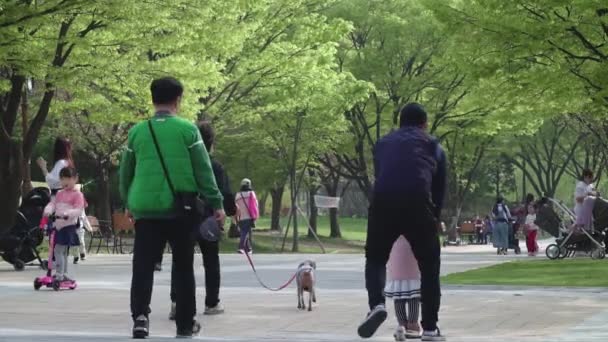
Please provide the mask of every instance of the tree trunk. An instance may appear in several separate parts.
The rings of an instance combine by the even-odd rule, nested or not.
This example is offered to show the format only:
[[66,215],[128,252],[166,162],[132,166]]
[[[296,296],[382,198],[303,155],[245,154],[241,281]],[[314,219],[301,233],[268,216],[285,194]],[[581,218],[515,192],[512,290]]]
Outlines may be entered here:
[[[22,194],[27,194],[32,190],[31,175],[31,158],[23,158],[23,173]],[[22,136],[26,136],[28,129],[29,115],[28,108],[27,89],[24,89],[23,92],[21,104],[21,110],[22,132]]]
[[500,195],[500,168],[499,164],[497,164],[496,169],[496,182],[495,187],[496,193],[496,197],[497,199]]
[[109,166],[105,163],[98,163],[97,188],[98,193],[97,196],[98,209],[97,216],[98,214],[98,219],[106,221],[111,221],[112,217],[110,180],[109,173]]
[[0,198],[0,235],[4,234],[13,226],[21,195],[21,188],[23,176],[23,161],[22,146],[20,141],[13,139],[6,141],[0,140],[0,188],[2,191]]
[[296,178],[296,172],[294,167],[291,174],[290,178],[291,202],[293,226],[293,233],[292,252],[299,252],[299,248],[298,213],[297,199]]
[[309,201],[310,213],[309,218],[310,228],[308,232],[308,237],[313,238],[314,238],[314,234],[311,230],[315,233],[317,233],[318,211],[314,197],[316,195],[317,191],[317,187],[312,185],[309,189]]
[[[328,177],[321,177],[322,184],[327,192],[328,196],[333,197],[338,197],[338,190],[341,177],[336,173],[335,173]],[[342,238],[341,229],[339,223],[339,213],[338,208],[329,208],[330,232],[330,238]],[[343,196],[348,186],[347,184],[342,190],[341,196]]]
[[270,190],[270,194],[272,202],[271,223],[271,230],[281,231],[280,220],[282,206],[282,201],[284,190],[285,185],[281,184],[280,186],[276,186]]
[[298,233],[299,235],[298,226],[298,213],[297,202],[296,204],[297,199],[292,196],[291,203],[292,201],[292,211],[293,229],[293,233],[292,252],[295,252],[294,253],[299,251],[299,238]]
[[331,208],[329,209],[330,227],[330,237],[333,238],[340,238],[342,237],[339,223],[338,214],[338,209],[336,208]]
[[259,214],[261,217],[266,216],[266,204],[269,196],[269,192],[268,191],[264,191],[260,199],[259,204]]

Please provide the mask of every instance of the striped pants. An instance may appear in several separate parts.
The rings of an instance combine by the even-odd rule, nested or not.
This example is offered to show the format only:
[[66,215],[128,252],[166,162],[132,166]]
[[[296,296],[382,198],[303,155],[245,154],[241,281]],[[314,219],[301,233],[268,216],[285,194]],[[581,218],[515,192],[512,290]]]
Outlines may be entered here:
[[420,298],[412,298],[410,299],[398,299],[394,300],[394,305],[397,318],[398,322],[400,326],[404,326],[409,323],[409,324],[413,324],[418,323],[419,319],[420,307]]

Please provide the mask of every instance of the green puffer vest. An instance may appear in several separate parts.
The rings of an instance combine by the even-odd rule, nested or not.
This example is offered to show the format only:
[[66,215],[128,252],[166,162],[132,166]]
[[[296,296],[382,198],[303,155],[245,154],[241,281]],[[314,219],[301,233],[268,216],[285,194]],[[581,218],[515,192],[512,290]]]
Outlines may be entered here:
[[[120,184],[121,194],[135,218],[161,218],[174,217],[174,199],[162,168],[148,125],[148,120],[136,125],[130,130],[128,140],[128,147],[123,156],[120,173]],[[159,115],[152,119],[152,124],[163,157],[176,192],[201,192],[214,208],[221,208],[221,195],[216,185],[208,155],[196,126],[180,117]]]

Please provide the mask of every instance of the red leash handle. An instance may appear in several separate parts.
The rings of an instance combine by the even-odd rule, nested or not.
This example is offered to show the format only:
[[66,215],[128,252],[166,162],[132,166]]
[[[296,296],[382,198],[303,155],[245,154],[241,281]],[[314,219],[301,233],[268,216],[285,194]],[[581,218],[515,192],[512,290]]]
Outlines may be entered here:
[[266,285],[260,278],[258,274],[254,264],[249,254],[245,252],[244,254],[249,262],[250,265],[253,271],[256,278],[260,285],[268,290],[275,292],[281,291],[282,290],[287,287],[294,281],[296,277],[296,273],[294,273],[290,279],[285,283],[279,287],[277,288],[272,288]]

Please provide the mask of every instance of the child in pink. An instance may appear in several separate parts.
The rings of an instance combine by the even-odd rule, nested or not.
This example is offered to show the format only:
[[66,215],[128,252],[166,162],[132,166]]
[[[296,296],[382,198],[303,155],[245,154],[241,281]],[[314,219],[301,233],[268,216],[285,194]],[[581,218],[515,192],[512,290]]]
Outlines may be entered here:
[[419,314],[420,310],[420,298],[421,294],[420,289],[421,281],[418,263],[414,255],[410,244],[405,237],[400,236],[393,245],[387,267],[387,272],[388,278],[386,283],[385,292],[386,297],[393,298],[394,302],[395,310],[399,325],[394,335],[396,341],[405,341],[406,338],[420,338]]
[[85,207],[85,200],[83,194],[75,187],[78,180],[78,176],[75,169],[71,167],[67,167],[60,171],[60,179],[63,187],[45,208],[44,215],[47,217],[54,215],[56,219],[53,226],[56,230],[54,251],[55,263],[55,278],[60,281],[72,280],[67,277],[68,251],[70,246],[80,246],[77,230],[79,227],[79,219]]
[[537,242],[537,236],[539,227],[535,223],[536,219],[536,215],[537,205],[535,204],[529,206],[528,210],[528,214],[526,217],[525,225],[526,231],[526,242],[529,256],[536,256],[539,248]]

